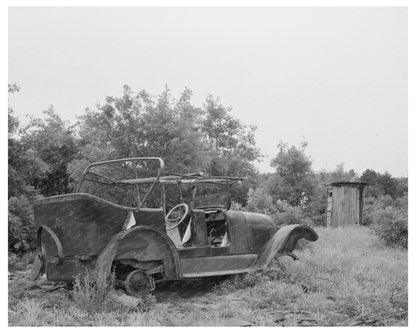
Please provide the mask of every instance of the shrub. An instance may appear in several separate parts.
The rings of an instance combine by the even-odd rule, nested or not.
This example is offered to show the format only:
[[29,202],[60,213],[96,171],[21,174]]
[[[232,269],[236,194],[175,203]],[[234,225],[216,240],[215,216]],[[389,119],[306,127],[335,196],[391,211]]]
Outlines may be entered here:
[[399,246],[407,249],[408,243],[408,218],[407,213],[400,209],[396,208],[392,206],[389,206],[383,209],[379,210],[372,213],[371,218],[373,221],[373,228],[377,236],[382,240],[389,246]]
[[20,254],[30,251],[34,248],[34,236],[33,232],[34,218],[32,210],[32,206],[29,200],[26,196],[22,195],[21,196],[8,198],[8,229],[9,251]]
[[[374,217],[373,214],[378,211],[382,210],[389,206],[393,206],[396,201],[392,199],[389,195],[384,195],[377,198],[373,197],[369,197],[365,198],[363,216],[363,220],[362,224],[365,225],[371,225],[374,221],[373,222]],[[401,199],[397,199],[397,200],[398,205]],[[397,205],[395,207],[399,208]]]
[[293,206],[284,200],[273,201],[273,197],[263,188],[257,188],[256,190],[250,189],[248,195],[247,210],[251,212],[263,213],[272,217],[277,226],[293,224],[321,225],[325,223],[324,215],[325,209],[325,205],[322,210],[322,202],[312,201],[308,203],[303,203],[298,206]]
[[34,262],[35,252],[30,252],[22,255],[11,252],[9,252],[8,255],[8,268],[9,272],[20,271],[26,270],[29,264]]
[[327,200],[325,192],[319,195],[316,195],[309,200],[302,210],[304,212],[306,216],[310,218],[311,221],[314,226],[326,226],[326,220],[325,216]]
[[248,211],[252,212],[256,212],[266,214],[272,214],[276,212],[271,195],[268,194],[267,191],[261,188],[254,190],[250,188],[248,194],[247,207]]
[[8,271],[13,271],[18,269],[18,258],[16,254],[11,252],[9,252],[8,255]]
[[371,226],[377,236],[389,246],[399,246],[407,249],[408,239],[408,201],[407,196],[395,199],[387,195],[376,198],[366,198],[365,206],[363,216],[363,224]]
[[230,209],[233,210],[240,211],[244,211],[246,210],[245,207],[243,207],[240,203],[233,201],[231,203]]
[[285,201],[278,200],[275,205],[276,213],[273,214],[272,217],[276,225],[281,226],[279,225],[300,224],[312,224],[312,220],[305,214],[300,206],[292,206]]

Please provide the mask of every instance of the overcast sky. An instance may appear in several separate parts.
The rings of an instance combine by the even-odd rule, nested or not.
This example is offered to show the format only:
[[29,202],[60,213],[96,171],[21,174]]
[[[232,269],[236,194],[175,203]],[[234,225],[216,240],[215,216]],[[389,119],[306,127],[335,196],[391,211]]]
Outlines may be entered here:
[[232,114],[246,123],[258,126],[256,137],[258,146],[267,157],[258,166],[261,171],[271,171],[270,160],[276,153],[276,147],[280,140],[297,146],[305,138],[309,143],[307,153],[313,158],[313,168],[332,170],[343,161],[345,169],[353,169],[360,173],[368,168],[381,172],[388,171],[394,176],[407,176],[407,9],[395,7],[374,8],[94,8],[9,8],[9,82],[16,82],[22,89],[9,100],[21,122],[28,113],[39,116],[52,103],[62,118],[72,122],[88,107],[93,107],[107,95],[120,95],[124,84],[130,85],[134,91],[145,89],[156,96],[168,85],[177,98],[186,85],[194,92],[193,103],[200,107],[208,94],[220,97],[222,103],[233,107]]

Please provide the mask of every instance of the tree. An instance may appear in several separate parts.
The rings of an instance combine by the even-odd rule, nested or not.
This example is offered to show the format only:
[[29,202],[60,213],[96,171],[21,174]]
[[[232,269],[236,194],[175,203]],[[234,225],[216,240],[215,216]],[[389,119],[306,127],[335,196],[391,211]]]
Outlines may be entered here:
[[[38,193],[28,184],[30,180],[30,172],[33,165],[33,160],[29,154],[24,150],[20,141],[14,136],[18,130],[19,126],[18,119],[14,116],[12,107],[8,104],[8,243],[9,251],[16,253],[23,253],[29,251],[33,246],[33,229],[32,231],[33,223],[32,203],[38,197]],[[8,94],[16,93],[21,89],[15,84],[8,84]]]
[[[166,170],[176,172],[186,172],[205,168],[212,152],[208,142],[204,141],[199,128],[199,118],[200,110],[190,104],[191,92],[188,88],[183,92],[180,99],[176,102],[171,96],[170,90],[167,88],[155,99],[143,90],[136,94],[128,86],[124,86],[122,97],[107,97],[104,105],[98,105],[96,110],[88,110],[80,119],[79,133],[80,137],[82,165],[99,160],[143,156],[155,156],[162,157],[166,164]],[[71,173],[77,181],[76,165],[80,161],[71,163]]]
[[[202,130],[206,137],[217,154],[217,159],[213,161],[210,166],[211,173],[230,174],[237,172],[240,168],[247,171],[253,167],[250,163],[261,157],[260,151],[256,146],[255,138],[254,134],[256,129],[253,125],[248,128],[230,114],[231,108],[226,108],[220,103],[219,98],[215,99],[210,95],[206,100],[204,108],[204,118],[202,124]],[[241,161],[238,167],[236,160]]]
[[[8,112],[9,134],[9,249],[14,252],[24,252],[30,249],[33,243],[33,218],[32,207],[34,199],[42,195],[48,196],[66,193],[72,190],[75,183],[79,181],[84,169],[89,163],[101,160],[145,156],[157,156],[165,159],[165,172],[183,173],[201,171],[208,175],[248,176],[249,183],[244,186],[232,187],[233,200],[244,204],[247,199],[248,188],[255,184],[257,174],[252,162],[261,156],[254,139],[255,128],[243,124],[231,115],[231,108],[224,107],[219,100],[209,96],[204,107],[196,107],[191,103],[192,91],[186,87],[178,99],[173,98],[170,89],[166,88],[156,97],[149,94],[144,90],[134,93],[130,87],[124,85],[122,96],[106,97],[103,103],[92,109],[87,109],[74,126],[60,119],[52,105],[44,112],[45,118],[31,118],[29,124],[20,129],[18,120],[13,114],[13,110],[9,105]],[[16,92],[20,89],[14,84],[8,85],[9,94]],[[125,170],[121,170],[119,175],[124,175]]]
[[377,184],[380,188],[384,194],[389,195],[393,198],[397,198],[397,190],[398,182],[386,171],[385,173],[378,176],[377,180]]
[[286,201],[293,206],[297,206],[305,203],[313,194],[313,173],[311,168],[312,162],[310,158],[304,153],[308,143],[303,141],[299,147],[293,146],[289,147],[288,144],[280,142],[277,147],[279,151],[277,155],[271,160],[271,166],[275,168],[276,172],[269,186],[269,192],[277,199]]
[[362,174],[359,181],[368,183],[368,185],[377,185],[377,181],[378,177],[379,176],[377,172],[371,169],[366,169]]
[[398,197],[400,197],[407,196],[408,190],[408,178],[406,177],[401,177],[399,178],[395,178],[395,179],[397,183],[396,192]]
[[375,171],[371,169],[366,169],[362,174],[360,178],[360,181],[368,183],[368,184],[365,190],[365,196],[368,197],[373,197],[377,198],[378,197],[382,194],[382,190],[381,189],[378,185],[378,180],[379,174]]
[[[9,138],[15,133],[19,125],[19,121],[18,120],[13,114],[13,110],[9,104],[8,106],[8,134]],[[8,84],[8,94],[12,94],[20,91],[20,89],[15,83],[13,84]]]
[[[25,164],[24,162],[23,155],[19,142],[13,137],[17,130],[19,125],[18,119],[13,115],[13,109],[9,103],[8,108],[8,197],[15,196],[19,194],[24,192],[25,182],[23,168]],[[8,84],[8,93],[11,94],[18,92],[21,89],[15,84]]]
[[[192,91],[186,87],[177,101],[172,97],[170,89],[166,87],[156,98],[148,94],[145,90],[135,93],[128,86],[124,86],[122,97],[106,97],[105,102],[94,110],[87,109],[79,121],[80,156],[69,165],[72,181],[78,181],[85,166],[90,162],[99,160],[140,156],[155,156],[162,157],[166,164],[165,171],[182,173],[202,171],[209,175],[247,176],[254,178],[255,172],[252,162],[260,156],[254,140],[254,128],[248,128],[239,121],[230,115],[230,108],[223,107],[218,100],[209,96],[203,108],[196,107],[191,103]],[[246,199],[248,187],[233,187],[234,199],[240,202]]]
[[334,171],[328,173],[330,182],[350,182],[359,181],[359,177],[357,173],[352,169],[348,170],[348,171],[344,169],[344,163],[339,163],[336,167]]
[[401,197],[407,193],[407,178],[401,178],[397,179],[392,177],[387,171],[383,174],[378,173],[373,170],[367,169],[362,173],[360,180],[369,184],[366,190],[366,196],[378,198],[381,195],[388,195],[394,198]]
[[[29,184],[30,180],[31,171],[36,164],[31,155],[26,152],[20,140],[15,136],[19,128],[19,121],[14,115],[14,109],[8,104],[8,198],[20,196],[22,195],[26,196],[28,195],[32,197],[36,195],[33,189]],[[15,84],[8,84],[8,93],[11,94],[19,92],[20,88]]]
[[73,159],[77,152],[74,129],[67,123],[62,120],[55,112],[52,105],[43,113],[47,116],[44,120],[39,118],[32,118],[27,126],[20,131],[21,135],[21,143],[24,150],[31,159],[29,178],[29,183],[43,195],[48,196],[62,194],[69,192],[69,175],[67,171],[67,165]]
[[206,100],[203,111],[202,131],[209,142],[215,153],[209,164],[208,173],[215,176],[216,175],[241,176],[246,177],[246,181],[231,188],[232,198],[237,202],[244,205],[247,203],[247,195],[249,188],[255,187],[257,182],[257,172],[252,163],[253,161],[257,160],[262,156],[259,149],[256,147],[255,136],[256,126],[247,126],[242,123],[231,115],[231,107],[226,108],[222,105],[219,99],[209,95]]

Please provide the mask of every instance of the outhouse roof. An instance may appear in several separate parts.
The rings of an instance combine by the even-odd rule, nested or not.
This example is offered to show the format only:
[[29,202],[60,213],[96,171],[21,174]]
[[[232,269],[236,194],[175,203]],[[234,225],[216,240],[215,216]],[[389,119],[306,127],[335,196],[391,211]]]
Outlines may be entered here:
[[331,185],[334,186],[348,186],[359,187],[363,187],[369,184],[366,182],[350,182],[342,181],[340,182],[332,182]]

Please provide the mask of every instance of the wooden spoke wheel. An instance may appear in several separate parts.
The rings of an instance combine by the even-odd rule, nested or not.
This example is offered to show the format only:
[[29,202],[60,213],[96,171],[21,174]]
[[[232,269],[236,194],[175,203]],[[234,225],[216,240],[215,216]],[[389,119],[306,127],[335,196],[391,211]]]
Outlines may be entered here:
[[143,297],[147,295],[150,291],[154,290],[154,286],[152,278],[142,270],[134,270],[128,274],[125,281],[125,285],[126,291],[129,295],[137,297]]

